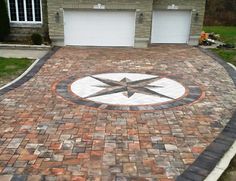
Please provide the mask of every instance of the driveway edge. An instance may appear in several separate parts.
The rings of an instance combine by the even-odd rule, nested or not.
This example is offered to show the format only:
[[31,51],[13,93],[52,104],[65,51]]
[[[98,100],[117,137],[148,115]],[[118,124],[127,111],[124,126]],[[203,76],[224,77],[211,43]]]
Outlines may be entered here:
[[236,153],[236,141],[235,141],[228,151],[226,153],[223,158],[222,158],[214,169],[207,177],[205,180],[206,181],[218,180],[224,172],[228,167],[231,161],[235,155]]
[[0,96],[1,96],[12,90],[13,90],[20,86],[29,80],[36,75],[41,68],[46,62],[49,58],[55,54],[60,47],[53,47],[48,53],[41,58],[36,60],[26,71],[14,80],[6,85],[0,88]]
[[236,70],[224,60],[214,53],[206,49],[200,48],[199,49],[199,50],[209,56],[213,59],[217,61],[219,64],[223,66],[229,75],[232,79],[236,87]]
[[[199,156],[192,165],[189,166],[181,175],[177,177],[176,181],[199,181],[212,179],[217,180],[219,179],[221,175],[226,169],[229,163],[233,157],[234,152],[233,149],[235,148],[236,132],[235,133],[236,127],[236,110],[231,119],[221,133],[217,137]],[[210,51],[199,47],[199,50],[209,56],[223,66],[229,75],[232,79],[236,87],[236,73],[235,69],[217,55]],[[215,174],[215,173],[220,168],[222,173]]]

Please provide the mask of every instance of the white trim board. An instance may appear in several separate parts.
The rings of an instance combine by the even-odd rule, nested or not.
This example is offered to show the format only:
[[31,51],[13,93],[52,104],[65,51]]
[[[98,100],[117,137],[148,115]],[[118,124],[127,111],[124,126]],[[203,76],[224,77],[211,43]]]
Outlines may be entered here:
[[231,161],[236,154],[236,141],[235,141],[228,151],[225,154],[222,159],[221,159],[213,170],[207,177],[204,181],[217,181],[228,167]]

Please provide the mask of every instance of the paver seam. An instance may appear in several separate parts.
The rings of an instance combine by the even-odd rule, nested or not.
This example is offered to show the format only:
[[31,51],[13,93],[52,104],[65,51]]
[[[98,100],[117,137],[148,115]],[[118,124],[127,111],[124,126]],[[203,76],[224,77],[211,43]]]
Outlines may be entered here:
[[[210,174],[214,171],[218,164],[219,163],[223,161],[223,159],[227,159],[224,156],[232,147],[236,139],[236,111],[235,111],[231,119],[224,129],[217,137],[202,153],[195,161],[195,162],[186,169],[181,175],[177,177],[176,181],[188,181],[186,180],[198,181],[207,179]],[[236,87],[236,73],[235,69],[225,62],[225,61],[215,54],[205,49],[199,48],[202,52],[209,56],[223,66],[229,75],[232,79]],[[217,180],[222,175],[218,174],[215,178]]]
[[28,68],[26,71],[26,73],[23,73],[22,76],[21,76],[14,81],[9,84],[9,86],[4,86],[3,89],[0,89],[0,96],[1,96],[12,90],[13,90],[22,85],[36,75],[41,68],[51,56],[52,56],[58,51],[60,47],[53,47],[48,53],[41,58],[34,64],[33,63],[33,67],[30,67],[30,71]]

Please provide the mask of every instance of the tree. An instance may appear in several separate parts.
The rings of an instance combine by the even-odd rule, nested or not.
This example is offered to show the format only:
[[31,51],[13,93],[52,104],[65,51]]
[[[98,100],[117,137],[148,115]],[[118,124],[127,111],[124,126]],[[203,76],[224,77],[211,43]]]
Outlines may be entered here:
[[205,23],[203,24],[208,25],[226,25],[235,26],[236,24],[236,0],[207,0],[206,2],[206,6]]
[[0,0],[0,41],[4,41],[9,34],[10,32],[10,28],[8,15],[7,8],[5,0]]

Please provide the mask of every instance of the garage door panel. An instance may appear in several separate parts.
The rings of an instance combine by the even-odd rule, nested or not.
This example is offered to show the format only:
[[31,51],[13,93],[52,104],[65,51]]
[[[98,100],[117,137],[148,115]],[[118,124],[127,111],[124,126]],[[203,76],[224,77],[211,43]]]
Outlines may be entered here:
[[189,38],[190,27],[191,19],[191,12],[189,11],[177,11],[173,10],[169,11],[163,11],[159,10],[161,11],[155,11],[153,14],[152,34],[151,41],[153,43],[187,43]]
[[126,12],[120,11],[122,12],[102,11],[65,11],[65,44],[68,45],[96,46],[134,46],[135,21],[135,12]]

